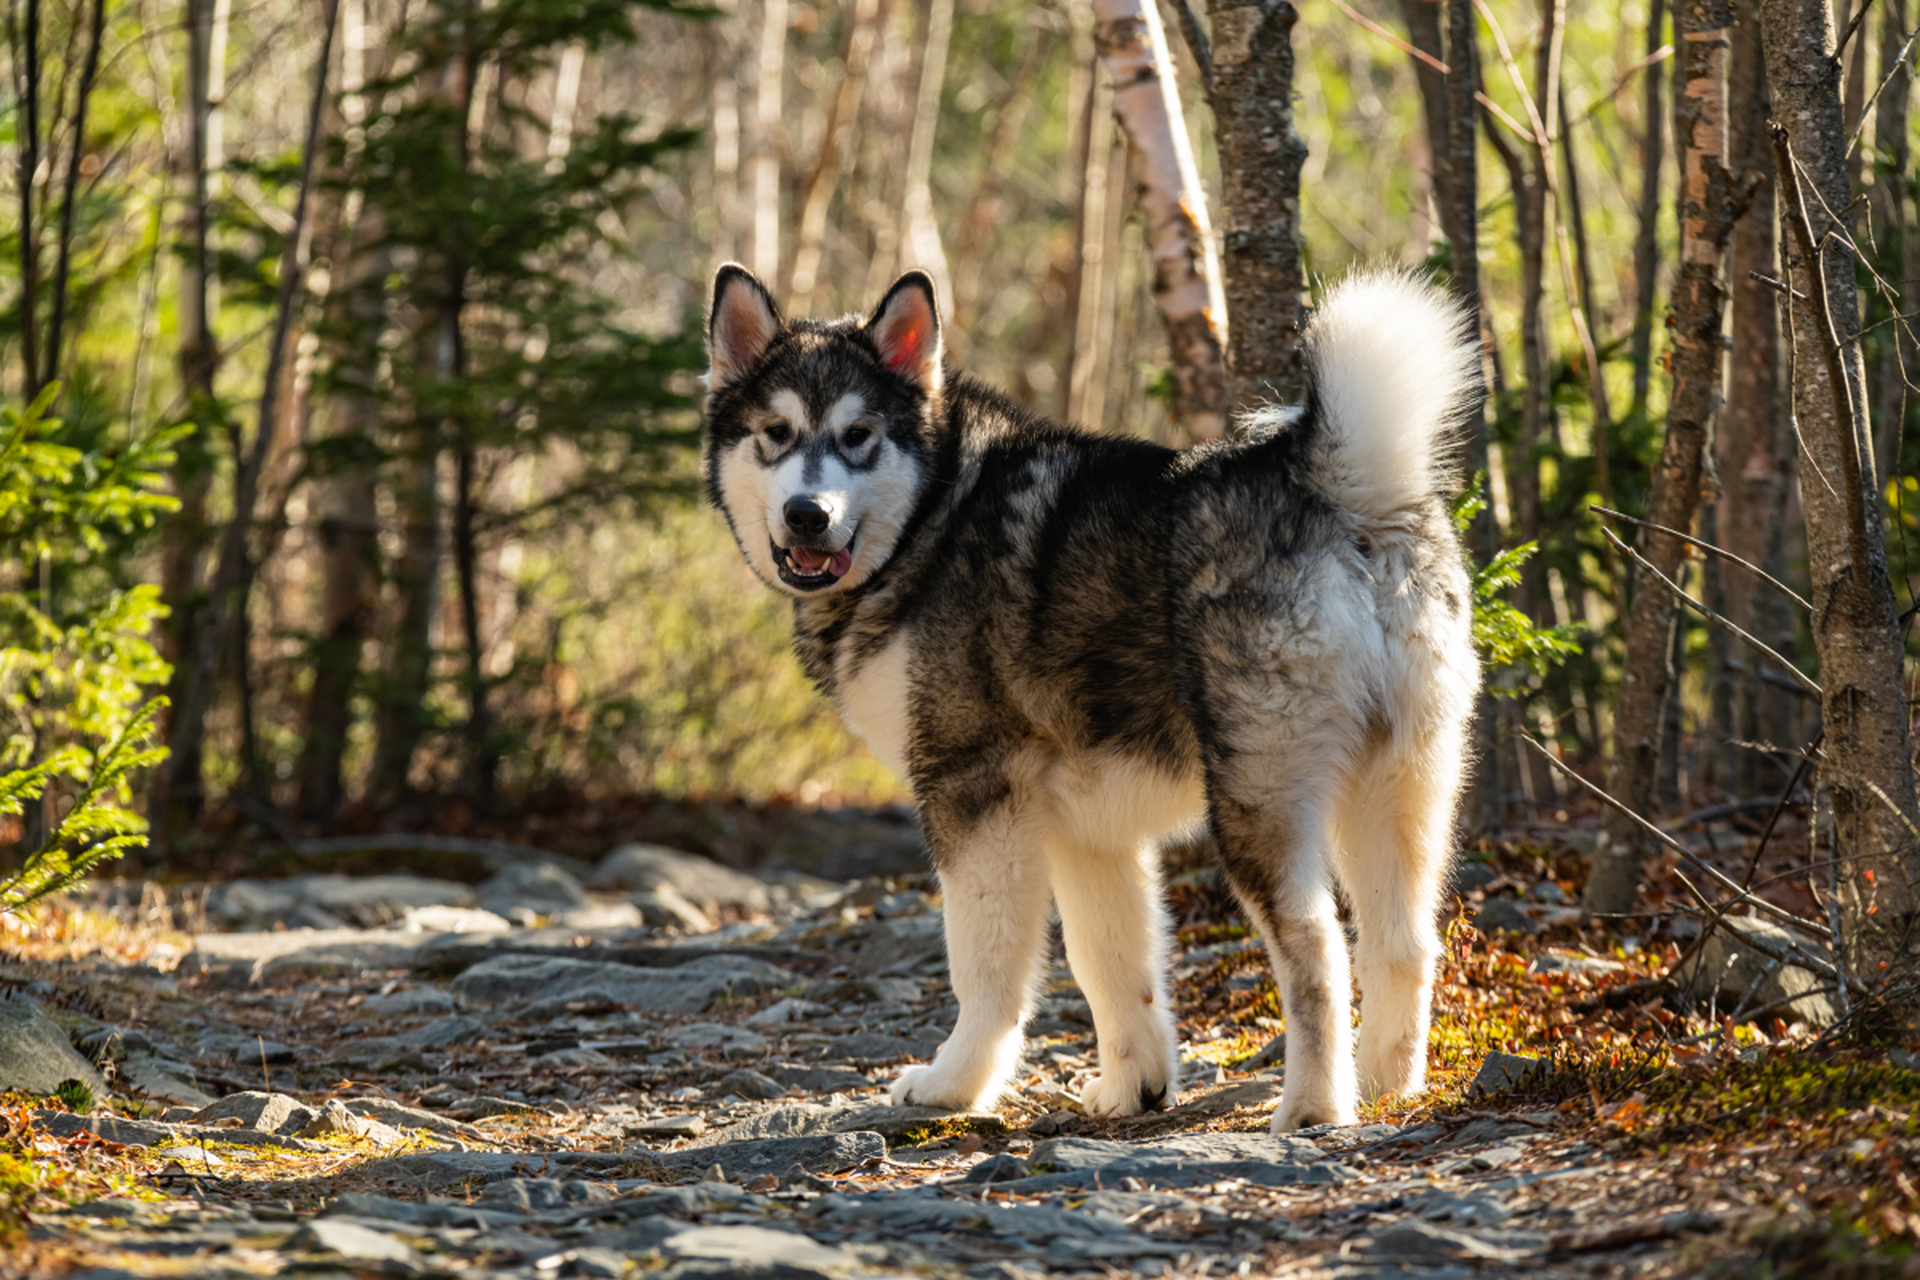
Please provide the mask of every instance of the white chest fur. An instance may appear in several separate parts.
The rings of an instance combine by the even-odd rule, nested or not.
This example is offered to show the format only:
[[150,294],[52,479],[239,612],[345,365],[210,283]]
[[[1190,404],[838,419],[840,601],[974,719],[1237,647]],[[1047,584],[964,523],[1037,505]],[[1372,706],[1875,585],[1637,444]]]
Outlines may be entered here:
[[908,781],[907,756],[910,728],[910,696],[909,647],[905,637],[896,638],[880,652],[859,665],[844,659],[836,673],[837,704],[848,726],[864,738],[876,757],[902,781]]

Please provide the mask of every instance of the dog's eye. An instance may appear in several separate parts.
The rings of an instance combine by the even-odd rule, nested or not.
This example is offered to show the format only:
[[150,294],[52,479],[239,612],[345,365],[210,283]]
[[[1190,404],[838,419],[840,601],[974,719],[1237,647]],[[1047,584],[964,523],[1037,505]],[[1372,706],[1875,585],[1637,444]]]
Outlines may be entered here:
[[793,438],[793,430],[789,423],[783,420],[776,420],[766,425],[763,429],[764,436],[774,445],[785,445]]
[[853,424],[847,429],[843,437],[845,445],[850,448],[858,448],[864,445],[872,436],[873,432],[871,427],[863,422]]

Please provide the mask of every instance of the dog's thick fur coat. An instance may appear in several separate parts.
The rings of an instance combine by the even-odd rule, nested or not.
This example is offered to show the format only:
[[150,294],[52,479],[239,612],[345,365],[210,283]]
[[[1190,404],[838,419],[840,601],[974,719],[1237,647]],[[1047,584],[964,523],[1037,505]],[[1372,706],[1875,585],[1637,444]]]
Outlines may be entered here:
[[[1173,1101],[1179,1069],[1157,853],[1161,841],[1211,822],[1233,890],[1266,939],[1285,1010],[1287,1078],[1274,1130],[1353,1120],[1357,1097],[1422,1089],[1441,891],[1478,667],[1470,636],[1470,585],[1443,497],[1453,482],[1447,438],[1471,403],[1479,362],[1469,326],[1438,291],[1401,272],[1358,275],[1330,292],[1306,336],[1313,382],[1307,406],[1253,414],[1242,439],[1181,452],[1039,420],[986,386],[944,370],[932,283],[906,274],[867,320],[784,321],[750,273],[728,265],[714,281],[705,468],[710,493],[758,575],[795,598],[796,648],[809,673],[884,762],[911,782],[942,888],[958,1024],[932,1064],[906,1070],[892,1089],[896,1101],[969,1108],[991,1102],[1011,1081],[1056,902],[1072,969],[1094,1013],[1101,1073],[1083,1089],[1087,1112],[1121,1116]],[[1347,955],[1334,894],[1339,883],[1358,927],[1357,966],[1365,1010],[1354,1051]]]

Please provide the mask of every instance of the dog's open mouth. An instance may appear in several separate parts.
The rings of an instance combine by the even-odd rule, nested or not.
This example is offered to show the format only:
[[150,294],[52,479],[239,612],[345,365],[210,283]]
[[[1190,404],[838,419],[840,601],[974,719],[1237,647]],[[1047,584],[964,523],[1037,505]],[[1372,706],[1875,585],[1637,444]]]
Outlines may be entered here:
[[781,581],[800,590],[817,590],[833,585],[849,572],[853,556],[851,541],[846,547],[833,551],[799,546],[784,548],[774,544],[772,550]]

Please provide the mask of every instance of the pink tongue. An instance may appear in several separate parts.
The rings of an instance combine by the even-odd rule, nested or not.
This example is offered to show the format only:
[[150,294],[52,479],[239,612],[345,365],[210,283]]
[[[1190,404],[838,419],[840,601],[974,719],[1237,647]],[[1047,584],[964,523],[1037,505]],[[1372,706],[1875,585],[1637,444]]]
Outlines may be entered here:
[[831,554],[804,547],[793,547],[788,553],[796,568],[804,574],[811,575],[819,573],[824,569],[836,577],[842,577],[849,571],[851,563],[851,551],[845,548]]

